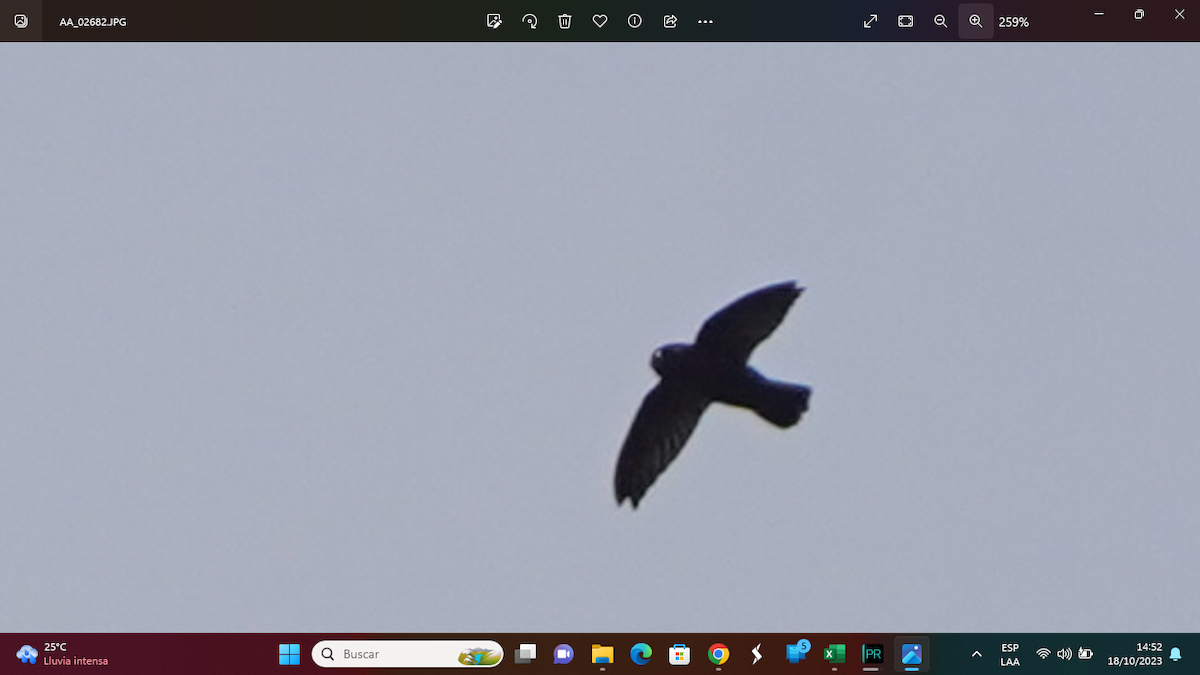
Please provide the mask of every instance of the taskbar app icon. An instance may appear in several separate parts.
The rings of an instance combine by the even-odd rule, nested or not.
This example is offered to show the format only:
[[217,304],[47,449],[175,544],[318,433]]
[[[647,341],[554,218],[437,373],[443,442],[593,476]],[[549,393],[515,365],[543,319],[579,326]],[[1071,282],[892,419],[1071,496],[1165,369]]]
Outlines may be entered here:
[[606,646],[598,644],[593,644],[591,652],[593,664],[613,664],[614,648],[611,646]]
[[904,636],[894,638],[894,667],[897,672],[928,672],[930,661],[929,638],[924,636]]
[[807,660],[806,654],[811,650],[811,642],[807,639],[800,639],[794,644],[788,644],[786,649],[788,662],[795,664],[802,660]]
[[644,665],[649,662],[652,653],[652,649],[647,643],[641,642],[633,646],[630,651],[630,657],[633,662],[638,665]]

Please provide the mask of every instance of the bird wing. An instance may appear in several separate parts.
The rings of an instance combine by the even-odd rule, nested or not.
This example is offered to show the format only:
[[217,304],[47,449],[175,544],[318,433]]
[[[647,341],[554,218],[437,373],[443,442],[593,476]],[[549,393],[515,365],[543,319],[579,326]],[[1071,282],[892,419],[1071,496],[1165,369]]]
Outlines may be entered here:
[[783,282],[754,291],[736,300],[714,314],[702,325],[694,346],[707,352],[737,359],[741,363],[745,363],[756,346],[773,332],[782,321],[794,302],[804,289],[799,287],[793,282]]
[[695,428],[709,400],[686,387],[663,380],[646,395],[638,411],[620,452],[615,478],[616,499],[619,505],[628,497],[635,508],[650,486],[677,456]]

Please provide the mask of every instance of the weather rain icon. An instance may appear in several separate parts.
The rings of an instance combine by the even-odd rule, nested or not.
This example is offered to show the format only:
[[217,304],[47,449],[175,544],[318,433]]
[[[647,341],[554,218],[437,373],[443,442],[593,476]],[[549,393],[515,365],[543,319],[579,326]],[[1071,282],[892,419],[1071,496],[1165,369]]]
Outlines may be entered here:
[[24,645],[16,652],[16,656],[20,659],[22,663],[36,664],[38,651],[29,645]]

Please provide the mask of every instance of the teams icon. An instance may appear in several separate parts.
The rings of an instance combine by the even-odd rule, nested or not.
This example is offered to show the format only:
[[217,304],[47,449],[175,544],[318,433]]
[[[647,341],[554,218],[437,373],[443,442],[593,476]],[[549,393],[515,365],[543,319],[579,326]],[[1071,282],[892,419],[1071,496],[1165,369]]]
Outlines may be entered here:
[[641,642],[633,646],[630,651],[630,657],[636,665],[645,665],[649,660],[652,654],[652,649],[647,643]]
[[714,643],[708,651],[708,657],[713,664],[718,665],[724,664],[729,658],[729,649],[722,643]]
[[790,663],[797,663],[801,660],[806,660],[806,655],[811,649],[811,642],[807,639],[801,639],[795,644],[787,644],[787,658]]
[[561,644],[554,648],[553,657],[553,664],[567,664],[571,662],[573,658],[573,650],[571,646],[567,644]]

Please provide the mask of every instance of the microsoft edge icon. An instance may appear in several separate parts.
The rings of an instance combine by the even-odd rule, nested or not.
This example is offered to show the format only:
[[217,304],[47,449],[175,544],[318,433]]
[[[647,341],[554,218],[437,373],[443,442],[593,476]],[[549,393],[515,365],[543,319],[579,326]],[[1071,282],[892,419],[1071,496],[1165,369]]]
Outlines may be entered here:
[[795,644],[787,644],[787,658],[790,663],[797,663],[801,660],[806,660],[806,655],[811,649],[811,644],[809,640],[805,639],[801,639]]
[[645,665],[649,660],[652,654],[652,648],[646,643],[642,642],[633,646],[630,651],[630,658],[638,665]]

